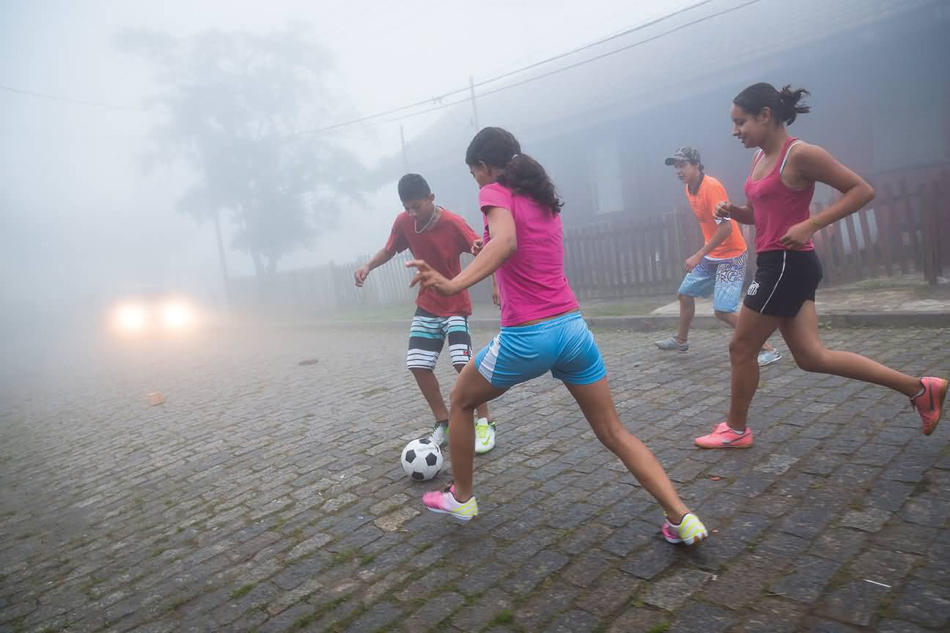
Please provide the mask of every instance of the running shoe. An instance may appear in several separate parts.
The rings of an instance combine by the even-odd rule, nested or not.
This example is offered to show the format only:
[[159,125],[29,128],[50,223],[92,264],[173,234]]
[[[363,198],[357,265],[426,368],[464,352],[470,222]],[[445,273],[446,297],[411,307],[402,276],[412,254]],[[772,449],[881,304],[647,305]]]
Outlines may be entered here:
[[764,367],[779,361],[782,357],[781,353],[774,349],[772,350],[763,350],[759,352],[757,360],[759,367]]
[[700,447],[708,449],[721,448],[748,448],[752,446],[753,442],[752,430],[747,428],[742,434],[738,433],[729,427],[727,423],[724,422],[717,425],[711,434],[695,438],[695,444]]
[[474,495],[469,499],[463,503],[458,502],[454,495],[454,484],[451,484],[440,491],[432,491],[424,493],[422,500],[427,509],[433,512],[449,514],[458,520],[463,521],[469,521],[478,514],[477,502]]
[[698,517],[691,513],[687,513],[682,518],[679,524],[672,524],[667,517],[660,531],[667,542],[675,544],[682,543],[686,545],[692,545],[700,542],[708,537],[708,531]]
[[679,351],[683,352],[687,351],[689,347],[688,342],[680,343],[675,336],[671,336],[666,339],[659,341],[655,341],[656,346],[661,350],[670,351]]
[[492,450],[495,444],[496,432],[494,423],[485,418],[477,418],[475,424],[475,454],[483,454]]
[[948,389],[948,380],[932,377],[923,377],[920,382],[923,388],[923,392],[911,399],[911,405],[921,417],[923,434],[930,435],[935,429],[940,419]]
[[432,443],[440,447],[444,447],[448,441],[448,422],[437,422],[434,426],[429,438]]

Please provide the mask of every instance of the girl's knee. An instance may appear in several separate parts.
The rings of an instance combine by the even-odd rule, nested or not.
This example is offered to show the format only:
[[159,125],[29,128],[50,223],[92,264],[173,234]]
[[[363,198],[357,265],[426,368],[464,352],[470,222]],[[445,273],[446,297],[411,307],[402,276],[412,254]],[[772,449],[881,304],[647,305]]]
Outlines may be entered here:
[[628,433],[619,421],[613,421],[606,424],[601,428],[594,431],[603,445],[610,450],[615,453],[622,444],[625,435]]
[[741,338],[733,337],[729,344],[729,350],[730,358],[733,362],[739,360],[747,360],[756,356],[758,352],[759,347]]
[[825,373],[826,365],[824,355],[824,350],[818,350],[792,351],[793,357],[798,367],[804,371],[810,372]]
[[481,403],[474,402],[474,398],[459,387],[458,383],[453,387],[450,393],[450,404],[451,408],[474,409]]

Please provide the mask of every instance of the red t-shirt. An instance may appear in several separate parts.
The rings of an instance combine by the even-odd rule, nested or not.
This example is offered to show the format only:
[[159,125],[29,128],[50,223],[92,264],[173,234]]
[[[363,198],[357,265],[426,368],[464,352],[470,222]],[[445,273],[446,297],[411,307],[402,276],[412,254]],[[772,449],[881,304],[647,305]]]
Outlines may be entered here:
[[[409,248],[415,258],[424,260],[434,269],[450,280],[460,273],[461,267],[459,257],[462,253],[469,253],[477,236],[463,218],[443,208],[435,224],[422,233],[416,233],[415,219],[405,212],[400,213],[395,220],[385,250],[396,254]],[[438,316],[470,316],[472,311],[470,299],[467,290],[451,296],[442,296],[430,289],[420,290],[415,303],[418,307]]]

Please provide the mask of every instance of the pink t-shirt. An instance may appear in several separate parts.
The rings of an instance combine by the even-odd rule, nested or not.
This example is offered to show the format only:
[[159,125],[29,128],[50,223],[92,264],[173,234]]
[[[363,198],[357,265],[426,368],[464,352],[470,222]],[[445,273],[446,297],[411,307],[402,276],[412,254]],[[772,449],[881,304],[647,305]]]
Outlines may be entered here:
[[[557,315],[578,308],[578,303],[563,272],[563,234],[560,214],[556,214],[529,198],[515,194],[509,189],[497,183],[492,183],[481,188],[479,192],[479,206],[484,214],[490,207],[507,208],[513,216],[516,230],[517,250],[495,273],[501,299],[501,326],[512,326]],[[484,240],[486,245],[490,239],[486,214]]]

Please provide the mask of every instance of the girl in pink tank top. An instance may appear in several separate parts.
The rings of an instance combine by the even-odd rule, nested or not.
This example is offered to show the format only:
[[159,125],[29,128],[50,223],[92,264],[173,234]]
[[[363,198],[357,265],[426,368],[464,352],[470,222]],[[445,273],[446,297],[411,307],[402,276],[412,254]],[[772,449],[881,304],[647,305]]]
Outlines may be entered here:
[[[716,215],[756,226],[757,267],[753,283],[749,286],[730,347],[732,393],[728,417],[709,434],[695,439],[701,448],[746,448],[752,445],[752,433],[747,424],[749,407],[759,381],[759,368],[755,358],[762,344],[778,328],[802,370],[843,376],[886,386],[907,395],[922,421],[922,433],[930,435],[940,419],[948,385],[947,379],[932,377],[919,378],[891,369],[863,356],[824,348],[819,337],[814,293],[823,273],[811,240],[816,231],[860,209],[874,197],[874,191],[867,182],[820,147],[789,137],[786,128],[801,113],[808,113],[810,108],[798,102],[808,91],[786,87],[779,91],[765,82],[746,87],[732,102],[733,133],[747,148],[759,147],[744,189],[748,201],[742,206],[726,201],[717,206]],[[816,180],[828,184],[842,193],[841,198],[813,216],[809,211]]]
[[[753,210],[756,230],[755,247],[757,253],[776,250],[785,250],[785,246],[781,241],[791,226],[808,220],[810,213],[810,205],[814,191],[814,180],[806,188],[797,190],[789,187],[782,180],[782,174],[788,160],[790,149],[802,142],[792,137],[788,137],[785,142],[772,170],[764,177],[758,180],[753,180],[753,173],[764,154],[761,150],[755,156],[750,174],[744,185],[744,192]],[[813,243],[809,240],[798,250],[813,250]]]

